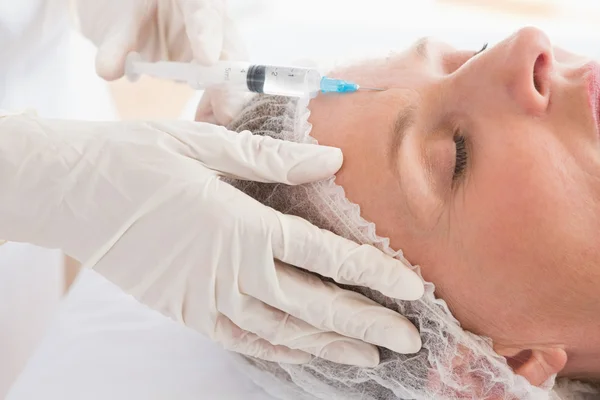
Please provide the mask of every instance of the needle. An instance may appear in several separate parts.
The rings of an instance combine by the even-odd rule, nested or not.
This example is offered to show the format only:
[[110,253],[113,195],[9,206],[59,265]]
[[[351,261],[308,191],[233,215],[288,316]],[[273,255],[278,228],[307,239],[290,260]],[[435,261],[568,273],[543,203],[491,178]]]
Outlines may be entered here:
[[386,89],[378,88],[373,88],[363,87],[359,87],[359,90],[377,91],[383,91]]

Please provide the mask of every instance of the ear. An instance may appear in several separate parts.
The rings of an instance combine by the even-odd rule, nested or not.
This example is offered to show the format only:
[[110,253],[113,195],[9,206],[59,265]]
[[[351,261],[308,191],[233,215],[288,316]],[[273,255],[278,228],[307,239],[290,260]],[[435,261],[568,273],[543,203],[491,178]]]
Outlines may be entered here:
[[557,374],[564,368],[567,362],[567,355],[564,349],[553,347],[544,347],[532,349],[521,349],[506,347],[499,345],[495,345],[494,350],[499,354],[507,358],[507,362],[513,369],[515,373],[524,377],[534,386],[539,386],[549,379],[552,375]]

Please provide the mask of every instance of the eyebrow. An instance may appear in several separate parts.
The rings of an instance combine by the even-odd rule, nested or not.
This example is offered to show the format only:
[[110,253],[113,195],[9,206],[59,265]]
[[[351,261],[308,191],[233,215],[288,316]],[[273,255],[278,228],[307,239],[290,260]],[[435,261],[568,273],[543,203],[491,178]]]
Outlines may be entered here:
[[420,39],[415,43],[414,51],[421,59],[426,60],[428,59],[428,52],[427,48],[429,43],[431,41],[429,37],[425,37]]
[[397,154],[400,149],[409,129],[414,125],[414,123],[416,112],[416,108],[413,103],[402,108],[397,115],[393,125],[391,143],[391,157],[390,159],[394,170],[397,170],[397,161],[398,159]]

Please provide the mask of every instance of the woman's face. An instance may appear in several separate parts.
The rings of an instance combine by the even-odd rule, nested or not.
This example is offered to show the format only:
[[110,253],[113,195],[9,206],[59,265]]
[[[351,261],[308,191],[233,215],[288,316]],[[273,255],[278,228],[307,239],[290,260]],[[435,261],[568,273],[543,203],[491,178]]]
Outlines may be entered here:
[[422,266],[424,277],[436,284],[438,295],[446,300],[465,328],[508,346],[555,344],[588,340],[570,329],[574,307],[591,317],[599,312],[587,296],[598,291],[600,250],[596,236],[600,229],[600,139],[598,127],[598,103],[600,92],[600,66],[554,47],[541,31],[528,27],[485,51],[459,51],[448,45],[427,40],[418,41],[410,50],[377,61],[336,71],[332,75],[386,91],[337,96],[319,96],[311,102],[312,135],[322,144],[341,147],[346,160],[336,179],[343,186],[350,200],[360,205],[363,217],[377,225],[379,235],[391,238],[393,247],[403,249],[407,260]]

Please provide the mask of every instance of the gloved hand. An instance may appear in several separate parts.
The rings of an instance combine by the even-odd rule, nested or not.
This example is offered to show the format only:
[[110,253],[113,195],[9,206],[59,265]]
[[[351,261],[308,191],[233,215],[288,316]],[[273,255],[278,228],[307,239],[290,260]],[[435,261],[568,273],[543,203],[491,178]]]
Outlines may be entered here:
[[[205,90],[197,107],[195,117],[195,121],[206,122],[217,125],[227,126],[249,101],[256,94],[234,89],[226,85],[219,85]],[[239,61],[248,61],[249,57],[245,47],[241,46],[232,46],[228,54],[228,59]]]
[[[225,0],[130,0],[126,1],[114,0],[77,0],[77,6],[80,28],[83,34],[97,46],[96,69],[98,74],[105,79],[112,80],[123,77],[126,55],[133,50],[140,53],[143,59],[149,61],[165,60],[186,62],[194,61],[207,65],[214,64],[218,59],[248,61],[248,54],[236,26],[228,15]],[[227,125],[249,98],[250,94],[225,88],[211,88],[205,91],[197,109],[196,120],[216,124]]]
[[342,363],[374,367],[380,358],[374,343],[402,353],[416,352],[421,344],[418,331],[405,318],[359,295],[325,282],[295,266],[329,277],[341,283],[368,286],[392,297],[409,300],[420,298],[424,289],[420,278],[403,264],[366,245],[361,246],[320,229],[297,217],[284,215],[261,204],[218,178],[222,176],[288,184],[299,184],[329,177],[339,169],[343,160],[339,149],[280,141],[244,132],[238,134],[210,124],[183,121],[161,122],[78,122],[40,119],[29,115],[0,117],[0,238],[59,248],[100,273],[145,304],[202,333],[231,350],[265,359],[295,363],[306,362],[314,355]]
[[77,10],[80,28],[85,36],[98,46],[96,68],[98,75],[110,81],[122,77],[124,73],[125,58],[130,51],[137,51],[146,60],[196,61],[202,64],[209,65],[220,59],[236,59],[237,55],[244,52],[243,43],[235,26],[227,14],[226,0],[101,0],[77,0]]

